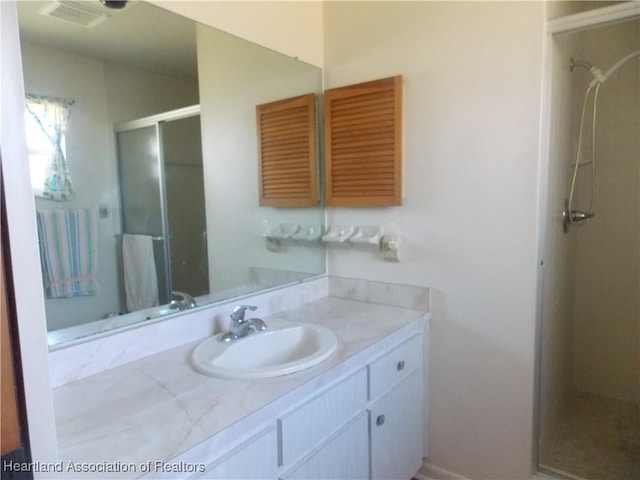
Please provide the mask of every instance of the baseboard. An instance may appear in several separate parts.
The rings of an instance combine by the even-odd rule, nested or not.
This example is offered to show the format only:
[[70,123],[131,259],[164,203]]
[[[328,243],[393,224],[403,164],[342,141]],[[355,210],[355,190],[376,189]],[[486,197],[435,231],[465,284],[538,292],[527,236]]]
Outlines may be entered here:
[[[414,477],[417,480],[471,480],[468,478],[434,465],[425,460],[421,468]],[[531,476],[531,480],[559,480],[562,478],[571,478],[574,480],[584,480],[584,479],[572,477],[560,477],[556,476],[551,472],[537,472]],[[563,471],[562,474],[567,475]],[[561,472],[554,472],[559,474]]]
[[471,480],[466,477],[457,474],[429,463],[430,462],[425,461],[416,478],[423,480]]
[[543,472],[538,472],[538,475],[546,475],[546,478],[560,478],[576,480],[585,480],[585,479],[574,474],[548,465],[541,464],[539,465]]
[[533,475],[532,480],[557,480],[563,478],[565,478],[557,475],[555,475],[545,472],[537,472]]

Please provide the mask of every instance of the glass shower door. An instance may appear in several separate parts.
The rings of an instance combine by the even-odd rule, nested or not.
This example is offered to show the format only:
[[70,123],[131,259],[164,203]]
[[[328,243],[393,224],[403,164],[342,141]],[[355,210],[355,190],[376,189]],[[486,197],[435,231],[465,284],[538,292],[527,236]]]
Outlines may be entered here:
[[167,304],[172,300],[172,291],[180,291],[195,297],[209,293],[209,278],[202,147],[199,110],[186,112],[182,110],[167,113],[121,125],[117,131],[118,155],[122,211],[123,233],[152,236],[153,240],[155,266],[157,275],[159,304]]
[[167,303],[171,300],[170,265],[168,261],[168,240],[164,232],[166,231],[164,209],[164,188],[162,180],[163,171],[157,125],[153,125],[120,132],[117,134],[120,183],[122,208],[123,233],[153,236],[154,255],[158,284],[158,293],[160,305]]
[[173,289],[197,296],[209,293],[209,279],[207,245],[203,166],[200,120],[200,115],[161,122],[162,151],[166,194],[168,232],[171,240],[170,260],[171,280]]

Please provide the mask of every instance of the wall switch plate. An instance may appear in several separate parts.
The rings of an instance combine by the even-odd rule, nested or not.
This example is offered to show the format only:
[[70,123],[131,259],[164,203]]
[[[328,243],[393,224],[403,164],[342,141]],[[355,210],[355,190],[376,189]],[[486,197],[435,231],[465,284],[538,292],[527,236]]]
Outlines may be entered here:
[[108,204],[104,203],[100,203],[98,207],[99,218],[108,218],[110,214],[110,209]]

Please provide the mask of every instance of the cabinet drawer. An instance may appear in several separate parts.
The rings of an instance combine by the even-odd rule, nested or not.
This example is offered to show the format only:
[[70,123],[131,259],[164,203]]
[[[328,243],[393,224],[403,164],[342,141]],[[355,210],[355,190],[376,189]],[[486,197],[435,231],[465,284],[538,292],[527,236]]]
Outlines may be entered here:
[[330,388],[307,403],[283,416],[278,420],[281,442],[280,465],[289,466],[322,442],[345,424],[366,406],[367,384],[367,372],[363,369]]
[[360,415],[328,440],[321,447],[292,470],[281,478],[281,480],[360,480],[369,478],[369,447],[367,439],[369,429],[367,414],[361,413]]
[[423,339],[422,335],[416,335],[383,356],[372,362],[369,366],[369,399],[373,400],[383,394],[398,382],[406,377],[422,364],[422,360]]

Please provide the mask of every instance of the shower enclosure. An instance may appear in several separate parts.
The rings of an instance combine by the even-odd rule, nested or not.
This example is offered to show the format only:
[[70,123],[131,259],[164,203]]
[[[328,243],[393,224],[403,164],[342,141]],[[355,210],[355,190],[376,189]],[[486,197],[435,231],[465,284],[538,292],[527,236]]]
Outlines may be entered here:
[[553,53],[546,214],[541,292],[540,373],[539,386],[538,469],[561,477],[604,480],[639,478],[640,472],[640,28],[640,12],[624,20],[598,22],[595,16],[591,25],[556,30],[553,36]]
[[116,127],[123,233],[150,236],[153,242],[154,258],[158,284],[159,304],[165,304],[172,300],[172,292],[179,291],[195,296],[209,293],[209,284],[203,171],[199,106],[193,106],[121,124]]

